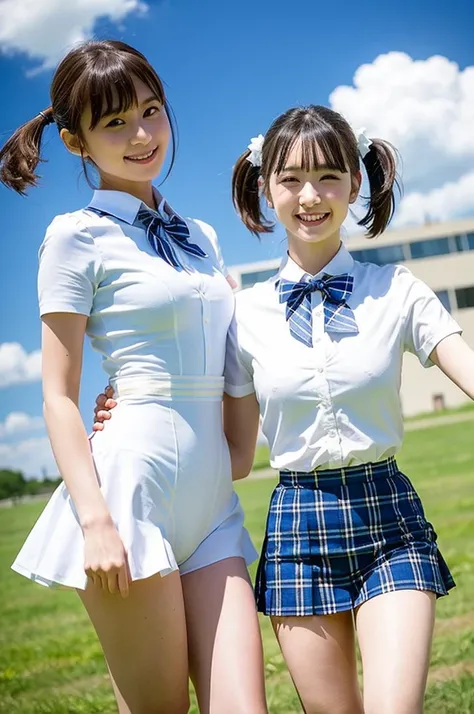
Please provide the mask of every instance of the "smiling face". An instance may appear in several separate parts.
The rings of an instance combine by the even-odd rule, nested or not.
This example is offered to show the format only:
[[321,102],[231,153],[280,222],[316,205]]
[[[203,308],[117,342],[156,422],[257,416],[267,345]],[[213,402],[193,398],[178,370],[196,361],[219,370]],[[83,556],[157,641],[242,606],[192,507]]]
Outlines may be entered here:
[[[117,96],[117,108],[103,115],[97,124],[93,126],[91,106],[86,107],[80,120],[81,138],[80,143],[84,157],[90,158],[99,172],[101,188],[121,190],[136,194],[137,185],[148,185],[160,172],[165,159],[170,137],[170,126],[166,112],[160,99],[140,79],[132,78],[137,102],[120,112]],[[74,137],[63,137],[65,141],[69,138],[68,148],[77,151],[79,140],[76,134]]]
[[349,206],[356,200],[361,180],[360,171],[353,175],[347,165],[339,168],[328,166],[328,162],[319,146],[311,147],[315,159],[310,167],[304,153],[304,146],[302,140],[297,140],[289,150],[281,170],[275,171],[269,177],[267,195],[270,204],[274,209],[279,220],[285,226],[290,246],[293,241],[302,241],[306,243],[315,243],[325,241],[331,238],[339,243],[341,226],[347,215]]

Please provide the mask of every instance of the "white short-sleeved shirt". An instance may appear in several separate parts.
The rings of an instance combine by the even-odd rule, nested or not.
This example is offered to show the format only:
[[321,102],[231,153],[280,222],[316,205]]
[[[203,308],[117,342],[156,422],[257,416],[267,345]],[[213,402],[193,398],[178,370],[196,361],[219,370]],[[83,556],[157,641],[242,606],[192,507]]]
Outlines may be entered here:
[[[181,375],[197,375],[222,376],[225,356],[226,333],[234,311],[234,296],[225,276],[226,272],[214,230],[208,225],[198,220],[186,219],[190,234],[190,241],[199,245],[207,254],[209,258],[200,258],[185,252],[175,243],[175,251],[184,269],[176,269],[157,256],[149,244],[144,228],[133,226],[141,201],[125,192],[100,190],[94,193],[90,206],[106,212],[111,216],[100,216],[86,208],[56,217],[48,228],[40,252],[38,283],[40,315],[59,311],[88,315],[87,330],[93,348],[102,355],[104,369],[110,377]],[[171,208],[157,195],[161,209],[172,214]]]
[[237,294],[236,315],[229,332],[225,390],[231,396],[242,397],[255,391],[260,405],[263,433],[269,441],[271,466],[275,468],[308,472],[317,468],[336,468],[381,460],[394,455],[401,445],[403,433],[400,393],[402,360],[405,350],[416,354],[423,366],[430,366],[429,356],[438,343],[450,334],[458,333],[462,330],[429,288],[405,267],[393,265],[380,266],[355,261],[343,245],[336,256],[318,275],[350,273],[354,278],[354,290],[348,302],[354,313],[359,334],[338,334],[325,332],[321,292],[312,292],[313,347],[308,347],[291,336],[285,315],[286,305],[280,303],[276,287],[279,277],[297,282],[307,275],[289,256],[284,260],[278,276]]

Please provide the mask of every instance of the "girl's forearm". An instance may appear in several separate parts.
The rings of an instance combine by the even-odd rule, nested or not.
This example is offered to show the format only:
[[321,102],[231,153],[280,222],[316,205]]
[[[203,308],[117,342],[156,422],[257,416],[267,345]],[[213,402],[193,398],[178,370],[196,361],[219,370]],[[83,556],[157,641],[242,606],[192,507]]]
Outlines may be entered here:
[[55,396],[46,398],[44,404],[44,415],[53,451],[59,471],[66,485],[75,506],[81,526],[83,530],[94,526],[111,522],[111,517],[99,486],[86,431],[78,408],[72,399],[66,396]]

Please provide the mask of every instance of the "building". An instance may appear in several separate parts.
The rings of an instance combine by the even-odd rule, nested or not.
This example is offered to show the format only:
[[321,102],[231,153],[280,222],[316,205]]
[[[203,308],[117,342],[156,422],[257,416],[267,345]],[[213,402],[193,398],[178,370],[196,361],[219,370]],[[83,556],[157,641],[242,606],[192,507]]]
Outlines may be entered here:
[[[436,223],[387,231],[381,238],[369,240],[360,235],[351,236],[347,241],[347,246],[355,259],[379,264],[402,263],[432,288],[463,329],[466,341],[474,347],[474,217],[441,223]],[[468,401],[468,397],[455,386],[436,368],[424,369],[413,355],[406,355],[404,366],[401,395],[404,414],[410,416],[439,409],[455,407]],[[256,263],[234,266],[229,270],[240,288],[247,288],[274,275],[278,270],[280,258]]]

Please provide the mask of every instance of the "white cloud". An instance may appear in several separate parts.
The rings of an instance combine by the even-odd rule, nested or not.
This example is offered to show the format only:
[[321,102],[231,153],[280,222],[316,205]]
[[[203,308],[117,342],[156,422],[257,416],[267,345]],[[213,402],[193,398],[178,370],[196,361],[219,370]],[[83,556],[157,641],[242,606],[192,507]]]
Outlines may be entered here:
[[35,431],[40,429],[44,429],[45,425],[43,417],[33,417],[23,412],[10,412],[3,423],[0,422],[0,438],[8,437],[15,434]]
[[413,191],[402,199],[395,217],[394,224],[403,225],[422,223],[427,219],[434,221],[446,220],[451,217],[474,213],[474,171],[463,175],[458,181],[448,182],[441,186],[425,193]]
[[377,57],[372,64],[364,64],[356,70],[352,86],[339,86],[330,95],[331,106],[344,115],[355,128],[366,127],[368,136],[377,136],[391,141],[400,151],[403,162],[402,177],[407,191],[430,191],[448,182],[455,181],[471,170],[474,158],[474,65],[461,70],[457,64],[439,55],[423,60],[414,60],[403,52],[391,52]]
[[19,383],[38,381],[41,379],[41,350],[36,350],[28,354],[19,343],[4,343],[0,345],[0,388]]
[[96,22],[100,18],[107,18],[115,23],[119,22],[131,13],[145,13],[149,7],[141,0],[0,0],[0,50],[6,54],[23,53],[33,58],[41,60],[40,70],[53,67],[72,45],[91,36]]
[[37,437],[10,444],[4,443],[0,443],[0,468],[3,468],[22,471],[26,477],[42,478],[44,476],[56,478],[58,471],[51,449],[50,443],[48,437]]

